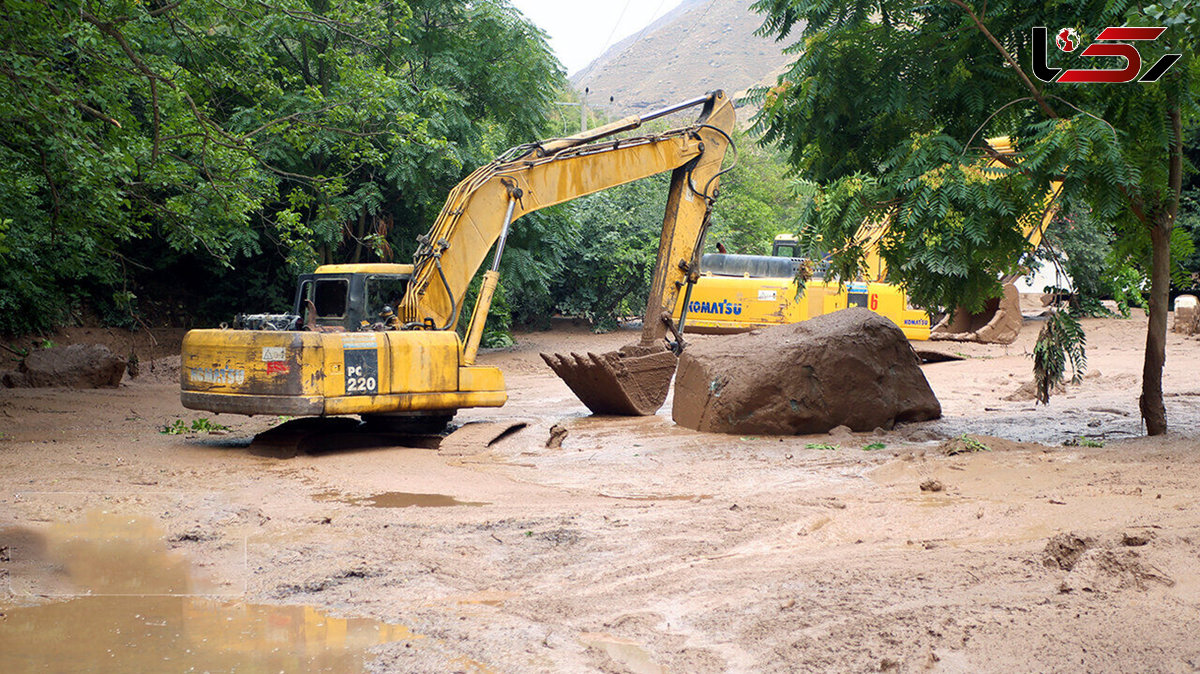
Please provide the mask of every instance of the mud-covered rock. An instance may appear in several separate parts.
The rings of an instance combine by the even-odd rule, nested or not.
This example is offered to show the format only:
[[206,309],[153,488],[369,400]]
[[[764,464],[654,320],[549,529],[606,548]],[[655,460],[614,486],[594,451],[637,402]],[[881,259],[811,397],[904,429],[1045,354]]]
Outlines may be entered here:
[[791,325],[770,328],[693,345],[680,357],[672,414],[676,423],[696,430],[731,433],[788,434],[820,434],[842,425],[859,432],[891,427],[896,423],[940,418],[941,406],[919,367],[919,360],[900,329],[888,319],[866,309],[856,308],[836,312]]
[[106,346],[97,344],[89,345],[76,344],[31,352],[21,363],[20,370],[28,386],[37,387],[90,388],[118,386],[125,374],[126,359],[114,353]]
[[24,373],[19,371],[5,371],[0,373],[0,386],[7,388],[22,388],[29,387],[30,385]]
[[1059,534],[1048,540],[1043,552],[1043,562],[1045,566],[1052,568],[1056,567],[1066,571],[1072,570],[1080,558],[1096,542],[1091,538],[1078,535],[1073,532]]

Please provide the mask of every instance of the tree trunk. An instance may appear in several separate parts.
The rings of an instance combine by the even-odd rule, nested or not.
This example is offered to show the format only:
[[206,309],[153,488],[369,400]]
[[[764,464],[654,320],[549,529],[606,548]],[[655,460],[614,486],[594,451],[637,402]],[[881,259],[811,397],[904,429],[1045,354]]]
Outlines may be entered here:
[[366,213],[365,207],[360,210],[354,237],[355,239],[355,246],[352,258],[352,263],[356,264],[360,263],[363,249],[363,240],[366,235]]
[[1142,417],[1146,425],[1148,435],[1161,435],[1167,431],[1167,425],[1162,386],[1162,373],[1165,362],[1165,349],[1170,278],[1170,230],[1174,220],[1164,213],[1151,226],[1152,254],[1151,287],[1149,302],[1149,322],[1144,360],[1142,393],[1139,402]]
[[1164,211],[1159,211],[1150,224],[1152,247],[1151,287],[1149,321],[1143,373],[1143,390],[1139,404],[1148,435],[1160,435],[1168,431],[1162,387],[1162,371],[1165,364],[1165,348],[1170,280],[1170,236],[1176,220],[1181,199],[1183,164],[1181,111],[1178,101],[1172,98],[1167,114],[1171,124],[1172,136],[1169,149],[1168,168],[1168,186],[1171,192]]

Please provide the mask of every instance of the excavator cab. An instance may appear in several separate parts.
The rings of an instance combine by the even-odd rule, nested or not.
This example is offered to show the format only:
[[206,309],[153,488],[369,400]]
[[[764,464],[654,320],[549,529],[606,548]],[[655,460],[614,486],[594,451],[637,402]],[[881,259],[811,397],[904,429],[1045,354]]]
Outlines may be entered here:
[[294,305],[294,314],[303,318],[302,325],[309,329],[319,331],[353,331],[395,329],[394,309],[402,299],[412,276],[411,265],[326,265],[318,268],[315,273],[300,275]]
[[800,245],[798,238],[793,235],[785,234],[781,234],[776,236],[772,243],[771,257],[781,257],[797,259],[802,257]]

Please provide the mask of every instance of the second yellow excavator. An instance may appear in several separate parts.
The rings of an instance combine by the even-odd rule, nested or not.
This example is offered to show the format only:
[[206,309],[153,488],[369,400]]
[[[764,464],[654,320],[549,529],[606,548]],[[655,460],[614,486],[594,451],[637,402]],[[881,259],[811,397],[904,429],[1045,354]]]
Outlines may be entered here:
[[[711,253],[702,257],[700,277],[688,299],[686,308],[680,301],[674,308],[674,316],[681,316],[687,309],[689,332],[718,334],[733,333],[774,325],[789,324],[849,307],[866,307],[892,320],[910,340],[946,340],[1009,344],[1017,338],[1022,324],[1019,295],[1013,277],[1001,278],[1002,295],[989,301],[982,312],[972,313],[961,309],[933,326],[927,312],[912,306],[902,288],[887,281],[887,267],[879,253],[879,244],[888,231],[887,221],[864,221],[855,236],[865,255],[861,278],[844,283],[825,280],[822,262],[803,258],[798,238],[781,234],[774,240],[770,256]],[[1041,216],[1021,224],[1030,250],[1037,248],[1056,211],[1061,183],[1055,182],[1045,200]],[[988,139],[989,147],[1000,157],[1015,153],[1007,137]],[[981,167],[997,166],[997,158],[983,159]],[[800,276],[808,277],[801,289]]]
[[[291,314],[240,315],[232,329],[190,330],[182,346],[181,401],[185,407],[216,412],[302,416],[357,415],[386,422],[398,417],[443,423],[461,408],[502,406],[507,398],[500,370],[475,364],[510,225],[525,213],[666,171],[672,174],[658,253],[640,342],[606,354],[543,355],[544,359],[594,413],[652,415],[664,402],[675,368],[685,315],[673,322],[669,310],[698,277],[700,252],[734,122],[734,106],[721,90],[642,116],[631,117],[572,136],[518,146],[477,170],[453,189],[430,232],[420,238],[413,264],[325,265],[300,278]],[[650,135],[617,137],[651,120],[695,107],[701,112],[694,123]],[[492,266],[487,270],[463,341],[456,331],[468,285],[493,247]]]

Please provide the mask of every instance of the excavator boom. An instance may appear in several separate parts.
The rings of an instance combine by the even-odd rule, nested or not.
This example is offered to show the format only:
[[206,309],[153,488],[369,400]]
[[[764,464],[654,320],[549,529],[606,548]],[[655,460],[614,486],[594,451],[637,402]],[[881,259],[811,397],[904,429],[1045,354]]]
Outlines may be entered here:
[[[569,138],[518,147],[487,166],[480,168],[454,190],[416,255],[414,278],[401,306],[400,317],[407,325],[451,329],[456,325],[466,288],[489,248],[498,241],[495,259],[471,323],[466,351],[468,362],[473,361],[508,228],[522,214],[669,170],[673,172],[640,343],[606,354],[541,355],[594,414],[651,415],[664,403],[682,339],[672,352],[660,344],[672,326],[669,312],[683,288],[696,279],[703,238],[716,195],[718,178],[734,122],[733,104],[719,91],[639,117],[631,117]],[[696,123],[657,134],[607,140],[618,133],[638,128],[647,121],[695,106],[703,106]]]
[[[733,122],[733,106],[720,91],[638,117],[634,116],[571,137],[519,146],[479,169],[453,189],[431,230],[419,240],[414,276],[399,310],[400,319],[411,325],[422,324],[450,330],[457,322],[467,287],[495,242],[502,241],[511,222],[530,212],[670,170],[683,171],[673,181],[652,294],[664,292],[665,264],[674,264],[676,254],[691,258],[706,208],[717,185],[712,178],[719,171]],[[694,106],[704,106],[696,123],[656,134],[609,140],[618,133],[636,129],[646,122]],[[661,297],[652,299],[652,303],[663,305]]]

